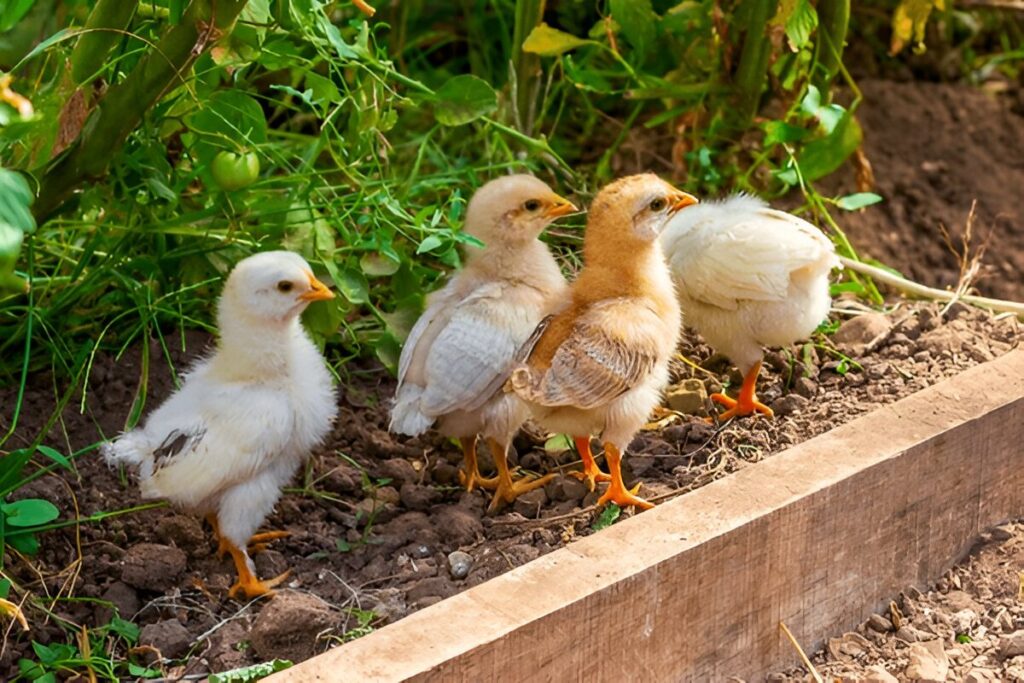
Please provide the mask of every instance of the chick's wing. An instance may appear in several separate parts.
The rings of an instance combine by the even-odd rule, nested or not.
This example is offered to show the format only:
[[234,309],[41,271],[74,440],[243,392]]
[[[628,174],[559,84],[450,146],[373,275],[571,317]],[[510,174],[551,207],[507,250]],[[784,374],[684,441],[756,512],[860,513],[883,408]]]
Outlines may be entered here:
[[142,482],[143,493],[148,497],[171,497],[186,504],[197,504],[219,491],[251,478],[263,470],[287,447],[294,430],[294,416],[284,393],[271,388],[247,385],[243,388],[196,378],[153,414],[145,429],[162,441],[154,451],[153,474]]
[[425,388],[421,401],[422,410],[429,415],[439,416],[455,410],[475,410],[494,395],[508,376],[518,346],[533,327],[535,319],[528,306],[521,305],[512,297],[505,296],[504,288],[497,284],[491,283],[482,286],[448,312],[426,355],[424,364]]
[[766,208],[733,223],[719,225],[716,229],[704,231],[699,248],[675,253],[670,264],[682,290],[691,298],[728,310],[736,310],[742,300],[777,301],[786,299],[792,273],[816,262],[832,250],[831,243],[819,230],[804,221],[785,213]]
[[632,306],[625,300],[596,304],[577,318],[571,330],[555,351],[547,368],[537,368],[532,357],[528,363],[528,373],[512,377],[512,388],[526,400],[545,406],[572,406],[584,409],[600,406],[644,382],[656,364],[658,323],[653,312],[644,307]]

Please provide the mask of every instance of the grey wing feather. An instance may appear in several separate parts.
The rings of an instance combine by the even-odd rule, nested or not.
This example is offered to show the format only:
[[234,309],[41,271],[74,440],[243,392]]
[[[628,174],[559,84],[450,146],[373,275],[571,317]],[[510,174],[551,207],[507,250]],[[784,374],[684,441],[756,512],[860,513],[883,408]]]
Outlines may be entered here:
[[433,343],[427,362],[427,384],[420,402],[424,412],[430,415],[441,415],[456,410],[474,410],[491,398],[508,377],[519,341],[503,320],[495,315],[488,315],[487,307],[464,306],[455,312]]
[[187,430],[172,430],[158,447],[153,450],[153,462],[154,472],[172,463],[174,459],[195,449],[202,440],[207,431],[205,427],[200,426]]

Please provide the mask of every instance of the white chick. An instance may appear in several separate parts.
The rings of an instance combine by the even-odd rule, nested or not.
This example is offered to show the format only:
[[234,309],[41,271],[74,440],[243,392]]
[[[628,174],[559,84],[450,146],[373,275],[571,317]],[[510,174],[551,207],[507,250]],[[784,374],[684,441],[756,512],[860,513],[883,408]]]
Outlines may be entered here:
[[[573,204],[554,193],[545,183],[529,175],[513,175],[490,181],[475,193],[467,208],[465,231],[485,243],[484,249],[469,248],[463,269],[442,289],[431,295],[426,309],[407,339],[400,359],[399,380],[390,426],[392,432],[419,436],[436,423],[438,432],[460,440],[466,462],[462,479],[469,491],[478,485],[495,491],[490,508],[494,509],[547,482],[553,474],[533,481],[513,480],[507,464],[507,451],[514,435],[528,416],[528,409],[516,396],[500,390],[511,370],[517,350],[553,305],[560,304],[567,285],[554,258],[538,236],[555,218],[577,211]],[[499,473],[495,479],[483,479],[477,467],[476,443],[480,434],[486,439]]]
[[745,376],[737,400],[718,393],[710,397],[727,408],[718,418],[722,420],[759,412],[772,417],[772,409],[757,400],[755,388],[765,347],[783,347],[810,336],[827,315],[830,307],[829,272],[839,265],[832,242],[815,226],[787,213],[775,210],[756,197],[738,195],[720,201],[703,203],[673,217],[660,238],[675,281],[685,322],[699,332],[712,347],[729,357]]
[[239,576],[229,593],[232,598],[241,593],[250,598],[268,593],[288,576],[288,572],[267,581],[258,580],[246,546],[288,534],[281,532],[253,535],[279,499],[280,490],[329,431],[337,412],[335,390],[325,361],[300,324],[299,315],[311,302],[333,298],[333,293],[314,277],[308,264],[295,253],[276,251],[256,254],[238,263],[228,278],[218,305],[219,342],[216,351],[185,374],[182,386],[148,417],[143,425],[104,445],[101,452],[108,462],[137,466],[143,498],[164,498],[181,508],[206,515],[223,550],[231,554]]

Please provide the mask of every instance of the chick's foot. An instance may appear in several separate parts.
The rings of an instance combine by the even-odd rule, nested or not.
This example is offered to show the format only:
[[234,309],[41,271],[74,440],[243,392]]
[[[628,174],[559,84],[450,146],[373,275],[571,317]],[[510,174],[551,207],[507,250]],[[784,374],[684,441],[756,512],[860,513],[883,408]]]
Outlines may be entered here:
[[590,437],[574,437],[575,445],[583,463],[583,472],[568,472],[569,475],[579,479],[587,481],[589,491],[595,491],[596,482],[601,481],[611,481],[611,476],[600,469],[595,460],[590,448]]
[[291,533],[287,531],[270,531],[254,534],[249,540],[248,547],[248,551],[253,554],[265,551],[270,541],[277,540],[284,538],[290,537]]
[[464,463],[463,468],[459,470],[459,480],[468,492],[472,492],[478,485],[481,489],[491,490],[497,489],[498,484],[498,477],[486,478],[479,471],[476,450],[476,437],[459,439],[464,455]]
[[557,475],[549,474],[535,479],[528,477],[524,477],[517,480],[513,479],[507,463],[507,447],[504,448],[494,440],[488,440],[494,457],[498,472],[494,494],[488,509],[489,513],[499,509],[502,505],[514,502],[518,496],[543,486]]
[[[758,400],[755,391],[757,378],[761,368],[762,364],[759,360],[746,374],[737,399],[733,399],[721,393],[715,393],[710,396],[711,400],[728,408],[718,416],[718,420],[723,421],[736,417],[747,416],[756,413],[761,413],[768,417],[774,417],[772,409]],[[713,422],[715,418],[705,418],[709,422]]]
[[634,506],[643,509],[650,509],[655,505],[636,495],[640,487],[640,483],[631,489],[626,489],[621,472],[621,453],[617,447],[610,443],[605,443],[605,453],[610,472],[610,483],[608,488],[598,501],[598,505],[614,502],[621,507]]
[[249,599],[265,595],[272,596],[274,593],[273,589],[285,581],[291,573],[290,569],[273,578],[265,580],[260,580],[256,577],[254,565],[245,550],[239,548],[229,541],[226,541],[228,548],[236,567],[238,578],[229,590],[229,598],[236,598],[241,595]]

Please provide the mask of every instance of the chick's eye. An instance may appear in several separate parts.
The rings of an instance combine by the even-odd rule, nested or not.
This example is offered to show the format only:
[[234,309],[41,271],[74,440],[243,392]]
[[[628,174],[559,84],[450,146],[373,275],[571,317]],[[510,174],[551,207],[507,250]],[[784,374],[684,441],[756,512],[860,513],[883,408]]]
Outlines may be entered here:
[[541,202],[535,199],[531,199],[526,201],[523,206],[526,211],[533,212],[537,211],[541,206]]
[[276,287],[278,291],[282,293],[286,293],[291,292],[294,286],[293,282],[287,281],[279,281]]
[[657,198],[652,200],[649,204],[649,209],[654,212],[659,212],[666,208],[668,202],[663,198]]

